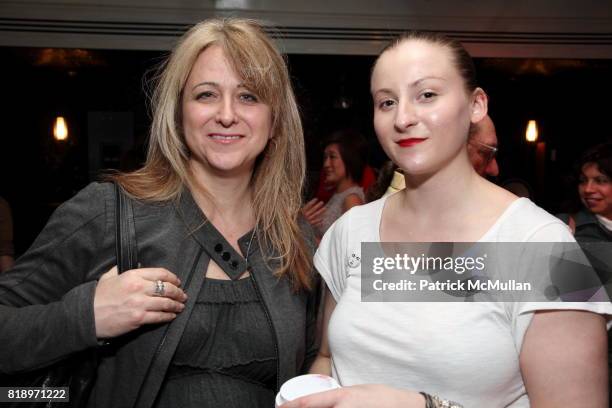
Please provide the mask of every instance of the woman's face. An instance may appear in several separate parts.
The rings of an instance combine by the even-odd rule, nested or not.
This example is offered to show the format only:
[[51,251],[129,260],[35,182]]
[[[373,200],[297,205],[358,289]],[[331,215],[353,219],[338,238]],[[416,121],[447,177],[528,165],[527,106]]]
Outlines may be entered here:
[[236,74],[219,46],[212,45],[200,53],[190,73],[183,91],[182,106],[182,124],[187,145],[191,154],[191,162],[208,171],[224,175],[239,174],[252,171],[257,157],[264,149],[271,135],[272,117],[270,105],[262,102],[256,94],[247,88]]
[[432,174],[462,154],[466,155],[465,164],[469,165],[465,146],[470,122],[480,120],[486,113],[486,98],[481,90],[475,91],[474,95],[469,95],[465,88],[464,81],[454,64],[452,54],[446,47],[420,40],[407,40],[382,54],[377,63],[372,74],[371,87],[374,105],[374,127],[381,145],[387,154],[406,174],[419,175]]
[[323,172],[324,176],[324,182],[327,184],[332,184],[336,185],[346,178],[347,175],[345,166],[341,156],[338,144],[334,143],[327,146],[324,150]]
[[586,163],[582,168],[578,189],[581,200],[587,209],[596,214],[612,220],[612,180],[604,174],[600,172],[596,163]]

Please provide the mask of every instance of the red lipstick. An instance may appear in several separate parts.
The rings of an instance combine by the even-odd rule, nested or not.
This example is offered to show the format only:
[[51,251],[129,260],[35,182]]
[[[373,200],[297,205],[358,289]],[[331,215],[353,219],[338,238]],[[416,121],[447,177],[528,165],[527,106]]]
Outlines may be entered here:
[[402,139],[397,142],[396,142],[399,146],[404,147],[410,147],[426,140],[426,138],[408,138],[406,139]]

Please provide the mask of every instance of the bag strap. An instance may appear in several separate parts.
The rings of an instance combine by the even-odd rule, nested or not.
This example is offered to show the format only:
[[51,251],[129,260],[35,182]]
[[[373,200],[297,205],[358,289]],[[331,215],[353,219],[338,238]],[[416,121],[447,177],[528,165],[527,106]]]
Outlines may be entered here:
[[138,261],[134,220],[133,207],[132,202],[125,194],[122,188],[115,181],[116,203],[116,226],[115,224],[117,268],[119,273],[138,267]]

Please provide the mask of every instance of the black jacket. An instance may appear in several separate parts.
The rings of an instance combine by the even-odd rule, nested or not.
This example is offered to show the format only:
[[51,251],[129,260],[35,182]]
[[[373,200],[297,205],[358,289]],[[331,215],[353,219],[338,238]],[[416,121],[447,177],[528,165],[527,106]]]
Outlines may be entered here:
[[[579,244],[586,255],[589,261],[607,290],[609,296],[612,298],[612,233],[601,225],[594,214],[584,209],[570,216],[574,219],[575,228],[574,235],[576,240]],[[569,224],[569,214],[560,214],[559,218],[563,221]]]
[[[0,276],[0,373],[10,374],[42,367],[83,349],[100,346],[95,335],[93,300],[97,279],[115,264],[115,192],[111,183],[92,183],[73,198],[58,208],[32,246],[17,262],[14,268]],[[144,267],[163,267],[178,275],[189,296],[185,310],[169,325],[146,326],[134,332],[116,339],[111,347],[102,350],[103,358],[98,369],[98,377],[88,407],[123,407],[148,406],[156,394],[201,287],[204,274],[211,256],[223,269],[245,269],[244,259],[226,244],[221,252],[217,245],[225,242],[217,230],[204,220],[202,213],[189,192],[185,191],[177,203],[133,203],[139,263]],[[316,355],[315,329],[317,290],[292,293],[288,279],[277,279],[263,260],[258,241],[254,240],[250,252],[251,275],[265,308],[276,339],[278,363],[277,385],[306,370]],[[246,253],[250,234],[238,240],[241,250]],[[165,341],[160,348],[160,341],[165,335]]]

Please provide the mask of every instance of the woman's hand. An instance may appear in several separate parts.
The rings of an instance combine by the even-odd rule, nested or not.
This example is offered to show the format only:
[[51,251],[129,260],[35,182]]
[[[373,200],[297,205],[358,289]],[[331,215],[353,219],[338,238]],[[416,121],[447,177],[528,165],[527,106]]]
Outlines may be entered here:
[[282,405],[281,408],[425,408],[425,399],[421,394],[414,392],[398,389],[383,385],[373,384],[350,386],[337,389],[309,395],[295,400]]
[[[94,300],[94,309],[96,332],[97,338],[110,338],[122,335],[146,324],[162,323],[171,321],[183,310],[187,295],[179,288],[180,282],[177,276],[163,268],[145,268],[130,270],[119,275],[116,266],[101,277],[96,288]],[[163,293],[159,293],[158,281],[163,282]]]
[[326,210],[325,203],[317,198],[314,198],[311,200],[302,207],[302,214],[309,223],[314,226],[318,226],[322,220]]

